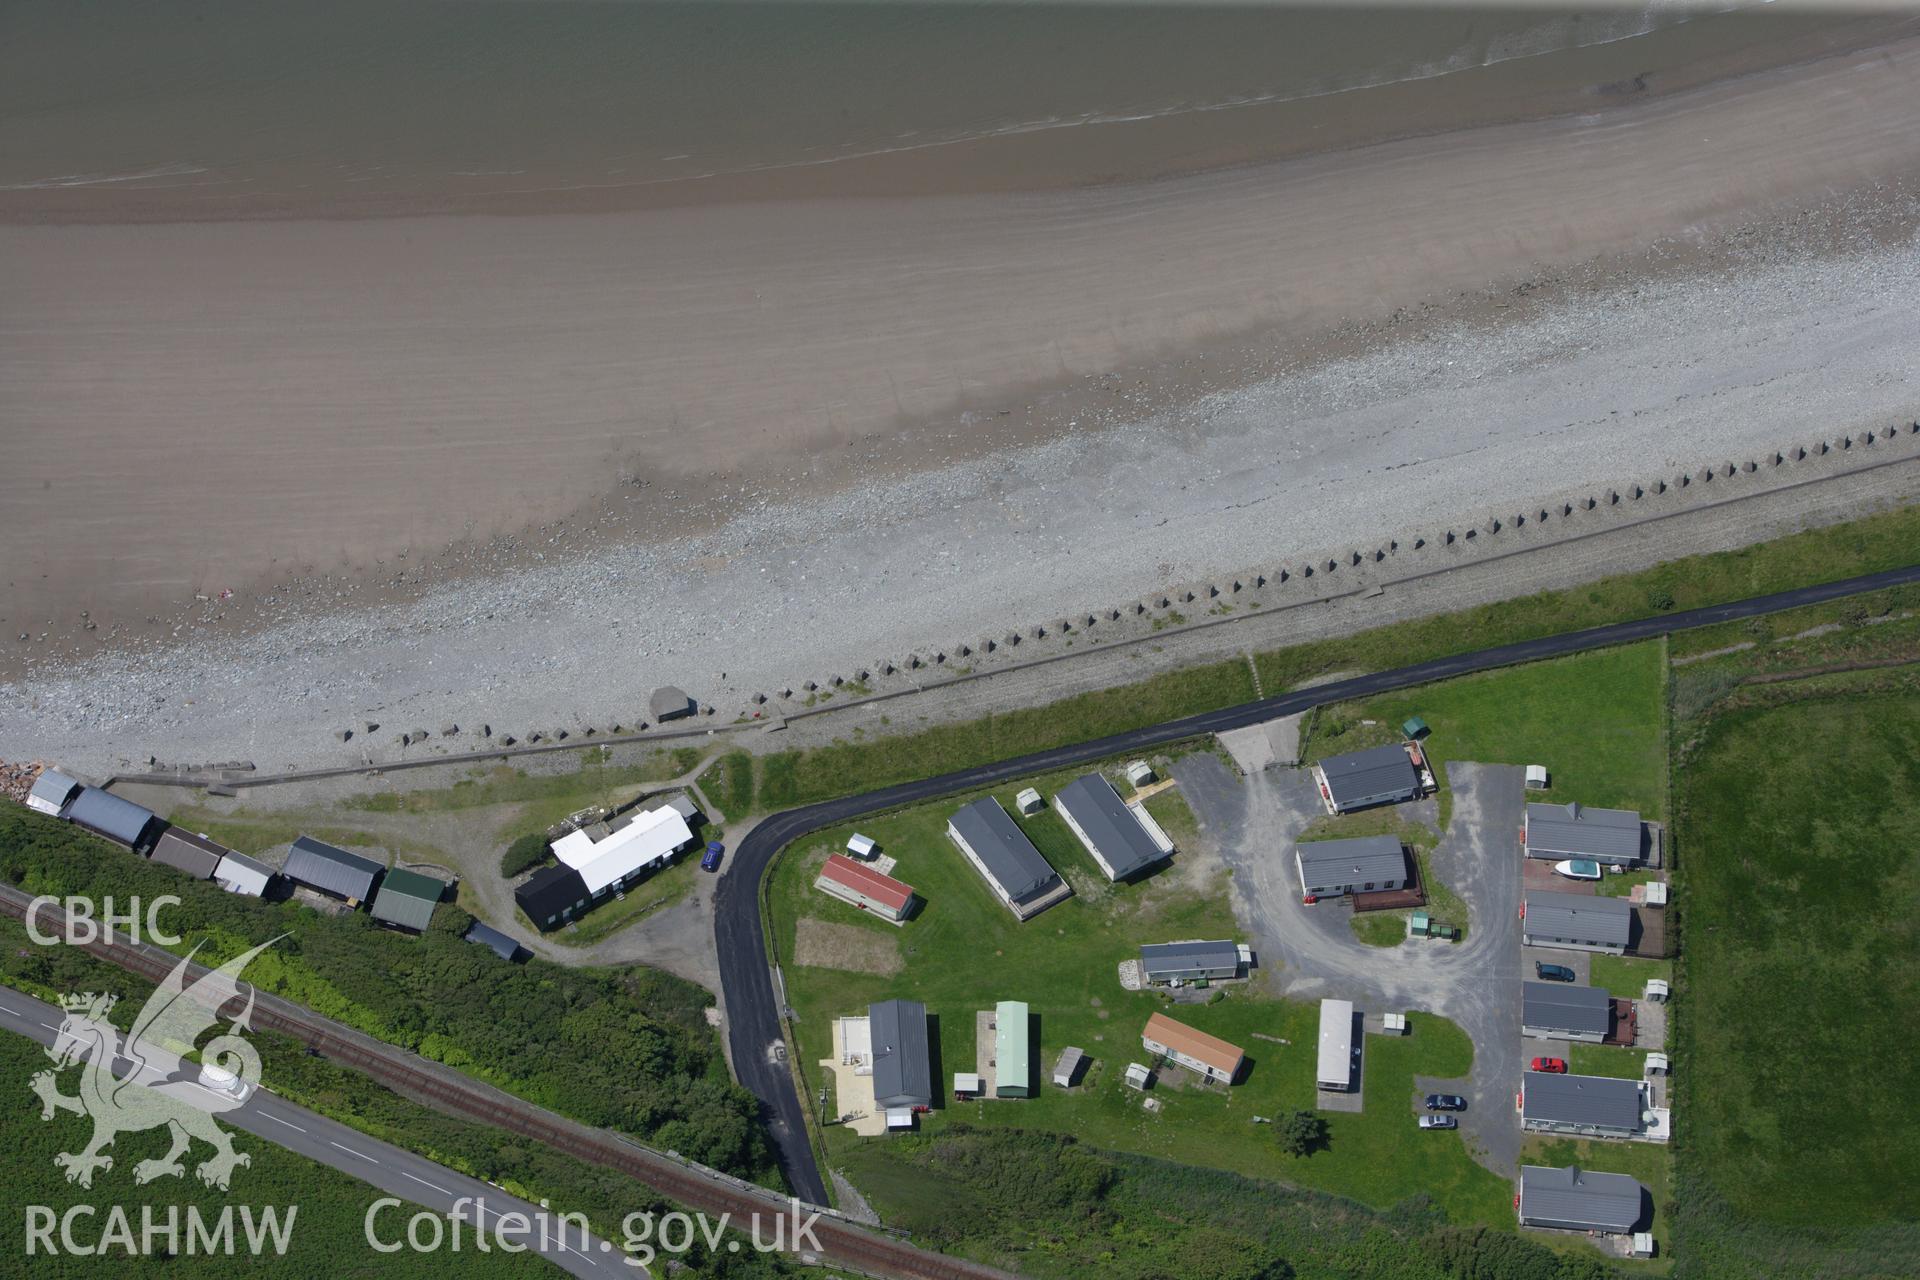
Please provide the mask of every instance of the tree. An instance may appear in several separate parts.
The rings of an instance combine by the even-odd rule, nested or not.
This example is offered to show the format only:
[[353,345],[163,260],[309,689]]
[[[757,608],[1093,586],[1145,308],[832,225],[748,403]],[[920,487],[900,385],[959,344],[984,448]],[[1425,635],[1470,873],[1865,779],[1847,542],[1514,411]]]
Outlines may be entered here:
[[1274,1124],[1281,1151],[1296,1157],[1306,1156],[1327,1146],[1329,1134],[1326,1120],[1311,1111],[1297,1110]]
[[515,839],[502,857],[501,872],[503,877],[510,879],[546,860],[550,853],[544,834],[530,833]]

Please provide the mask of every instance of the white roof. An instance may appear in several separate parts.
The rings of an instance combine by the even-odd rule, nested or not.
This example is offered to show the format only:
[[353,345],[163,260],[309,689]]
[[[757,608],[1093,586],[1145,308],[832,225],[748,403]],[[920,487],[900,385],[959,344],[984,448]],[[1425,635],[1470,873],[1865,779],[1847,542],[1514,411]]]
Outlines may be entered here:
[[263,895],[269,886],[272,874],[270,870],[251,860],[229,854],[221,858],[214,871],[212,879],[230,891],[255,896]]
[[1646,904],[1651,906],[1666,905],[1669,900],[1669,887],[1665,882],[1657,881],[1651,881],[1644,886],[1645,892],[1644,896]]
[[1649,1052],[1646,1056],[1644,1064],[1644,1071],[1648,1073],[1658,1071],[1664,1072],[1670,1070],[1669,1058],[1664,1052]]
[[1545,766],[1536,764],[1525,765],[1525,780],[1529,783],[1539,783],[1543,785],[1547,782],[1547,771]]
[[887,1109],[885,1113],[887,1128],[912,1128],[914,1121],[914,1113],[912,1107],[896,1107]]
[[875,843],[871,838],[861,834],[855,833],[850,838],[847,843],[848,850],[862,855],[869,854],[875,849]]
[[1354,1010],[1352,1002],[1347,1000],[1323,999],[1321,1003],[1317,1080],[1324,1083],[1338,1082],[1343,1085],[1350,1084],[1352,1071],[1352,1019]]
[[953,1080],[954,1091],[958,1093],[965,1092],[981,1092],[984,1087],[984,1081],[981,1075],[973,1073],[955,1073]]
[[657,862],[691,842],[693,835],[684,817],[669,806],[637,813],[630,822],[596,843],[586,831],[575,831],[555,842],[552,848],[561,863],[579,872],[590,893],[597,893],[641,868]]

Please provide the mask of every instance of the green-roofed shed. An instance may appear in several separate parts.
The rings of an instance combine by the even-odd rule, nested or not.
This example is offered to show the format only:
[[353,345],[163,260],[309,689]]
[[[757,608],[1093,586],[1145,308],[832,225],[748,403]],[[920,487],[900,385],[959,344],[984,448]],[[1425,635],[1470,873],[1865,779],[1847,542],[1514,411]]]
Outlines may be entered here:
[[1430,728],[1420,716],[1412,716],[1403,723],[1403,731],[1406,737],[1416,740],[1424,739],[1430,732]]
[[443,882],[416,872],[395,868],[387,873],[372,903],[371,914],[376,920],[415,932],[424,931],[430,923],[433,911],[447,888]]
[[994,1062],[995,1077],[994,1092],[996,1097],[1029,1097],[1033,1095],[1029,1032],[1030,1011],[1027,1002],[1002,1001],[997,1004],[995,1013],[996,1031]]

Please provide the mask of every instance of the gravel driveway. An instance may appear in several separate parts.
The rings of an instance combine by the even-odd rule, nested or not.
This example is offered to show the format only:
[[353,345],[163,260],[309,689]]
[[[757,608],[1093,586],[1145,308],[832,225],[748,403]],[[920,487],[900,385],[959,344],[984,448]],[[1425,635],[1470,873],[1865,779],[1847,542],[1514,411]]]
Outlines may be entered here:
[[1522,773],[1518,767],[1454,763],[1446,768],[1454,799],[1451,825],[1434,854],[1434,871],[1467,902],[1470,918],[1467,939],[1459,945],[1413,940],[1390,949],[1367,946],[1353,937],[1343,903],[1303,904],[1289,854],[1296,836],[1323,812],[1308,775],[1300,769],[1269,769],[1241,779],[1212,754],[1193,754],[1175,763],[1172,773],[1233,872],[1235,912],[1287,996],[1298,999],[1349,998],[1367,1012],[1428,1011],[1450,1018],[1465,1030],[1475,1045],[1474,1065],[1463,1089],[1472,1103],[1460,1123],[1479,1162],[1506,1178],[1515,1175],[1521,1134],[1512,1103],[1522,1075],[1518,917],[1521,871],[1514,839],[1525,806]]

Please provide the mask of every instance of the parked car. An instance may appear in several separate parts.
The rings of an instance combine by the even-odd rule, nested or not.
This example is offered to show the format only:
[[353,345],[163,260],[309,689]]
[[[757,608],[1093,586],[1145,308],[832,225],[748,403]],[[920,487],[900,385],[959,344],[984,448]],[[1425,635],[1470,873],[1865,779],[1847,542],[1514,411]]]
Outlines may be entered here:
[[1573,969],[1563,965],[1540,962],[1535,962],[1536,977],[1545,981],[1574,982],[1578,979]]
[[1419,1117],[1419,1127],[1423,1130],[1451,1130],[1458,1128],[1458,1122],[1455,1116],[1442,1114],[1430,1114]]
[[1564,877],[1579,880],[1599,880],[1602,876],[1600,865],[1596,860],[1570,859],[1555,863],[1553,870]]
[[1428,1111],[1464,1111],[1467,1107],[1467,1100],[1460,1095],[1440,1094],[1430,1094],[1425,1097],[1425,1106]]
[[708,843],[700,865],[704,871],[712,872],[718,870],[724,851],[724,845],[720,842],[714,841]]
[[1531,1070],[1535,1072],[1552,1073],[1565,1073],[1568,1069],[1567,1063],[1564,1059],[1553,1057],[1534,1057],[1531,1062]]

